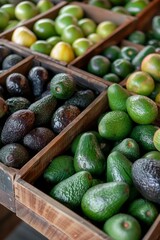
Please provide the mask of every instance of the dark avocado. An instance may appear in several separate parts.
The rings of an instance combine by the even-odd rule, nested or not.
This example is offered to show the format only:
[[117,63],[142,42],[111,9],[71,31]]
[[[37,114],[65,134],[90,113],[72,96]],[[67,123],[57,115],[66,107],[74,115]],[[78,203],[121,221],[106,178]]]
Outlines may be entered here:
[[41,95],[44,90],[44,87],[46,83],[48,80],[48,72],[45,68],[40,66],[38,66],[31,68],[31,69],[28,74],[28,79],[29,79],[32,90],[34,96],[37,97]]
[[2,64],[2,69],[5,70],[6,70],[12,67],[18,63],[23,60],[23,57],[17,54],[12,54],[8,55],[3,61]]
[[1,140],[3,144],[6,144],[15,142],[19,141],[33,128],[35,120],[35,114],[31,111],[27,109],[23,110],[19,110],[9,116],[4,125],[2,131],[1,136]]
[[76,106],[68,105],[63,105],[57,109],[54,113],[51,120],[51,126],[52,128],[55,133],[59,133],[70,123],[80,114],[80,110]]
[[6,101],[6,103],[8,107],[9,112],[12,113],[13,113],[19,110],[23,109],[27,109],[30,105],[31,104],[29,100],[27,98],[21,97],[11,97],[13,98],[8,98]]
[[23,96],[23,97],[27,96],[31,93],[28,80],[23,74],[17,73],[13,73],[9,75],[6,80],[6,86],[7,90],[10,95],[15,97],[16,96]]
[[44,148],[55,136],[55,135],[50,129],[42,127],[38,127],[40,128],[35,128],[28,133],[24,138],[23,140],[23,144],[30,149],[35,152],[37,152]]
[[21,168],[29,159],[29,154],[26,148],[20,144],[16,143],[12,143],[4,146],[0,149],[0,161],[6,165],[10,167],[19,168]]
[[132,166],[132,178],[134,183],[136,187],[143,197],[153,202],[160,204],[160,161],[158,160],[145,158],[141,158],[134,162]]

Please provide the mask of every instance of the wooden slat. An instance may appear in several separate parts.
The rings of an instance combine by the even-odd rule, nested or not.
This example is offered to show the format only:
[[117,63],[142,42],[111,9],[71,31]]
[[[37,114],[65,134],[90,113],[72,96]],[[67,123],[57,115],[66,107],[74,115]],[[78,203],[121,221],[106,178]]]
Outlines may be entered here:
[[[54,226],[58,229],[66,234],[71,239],[86,240],[101,240],[103,239],[110,240],[110,238],[100,230],[96,227],[67,208],[61,204],[40,191],[24,181],[24,180],[19,179],[15,184],[16,194],[17,201],[24,204],[27,208],[35,213],[45,219],[46,222],[52,226]],[[19,212],[17,208],[17,214],[19,217]]]
[[160,240],[160,215],[159,215],[152,226],[151,226],[149,230],[143,238],[142,240]]

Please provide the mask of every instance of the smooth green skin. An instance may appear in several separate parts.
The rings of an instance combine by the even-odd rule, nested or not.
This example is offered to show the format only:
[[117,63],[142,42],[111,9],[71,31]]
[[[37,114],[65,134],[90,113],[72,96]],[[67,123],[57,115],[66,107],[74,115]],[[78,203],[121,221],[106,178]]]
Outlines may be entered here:
[[[105,233],[115,240],[140,240],[141,238],[141,227],[138,221],[130,215],[120,213],[115,215],[105,222],[103,229]],[[125,224],[129,227],[127,228],[126,226],[125,228]]]
[[95,55],[97,56],[92,57],[89,62],[87,68],[88,72],[100,77],[102,77],[109,72],[110,66],[110,62],[106,57],[99,55]]
[[55,26],[56,32],[60,35],[62,35],[64,29],[68,26],[72,24],[76,25],[78,24],[77,20],[73,15],[69,14],[66,13],[66,14],[59,15],[55,20]]
[[38,0],[37,7],[37,8],[41,14],[42,13],[45,12],[52,8],[54,5],[50,0],[40,0],[39,2]]
[[49,44],[53,45],[51,46],[53,47],[59,42],[61,42],[61,38],[58,36],[54,36],[49,38],[46,40]]
[[86,171],[83,171],[76,173],[70,177],[62,181],[53,187],[51,191],[50,192],[50,196],[54,198],[68,207],[73,209],[80,206],[82,198],[85,193],[92,185],[92,177],[90,173]]
[[31,51],[32,50],[43,54],[50,55],[50,53],[52,49],[52,45],[50,44],[46,41],[42,40],[39,40],[35,42],[30,46]]
[[139,145],[141,147],[146,151],[152,151],[156,150],[156,149],[153,142],[153,138],[154,134],[158,128],[157,126],[151,125],[139,125],[135,126],[132,130],[131,135],[130,133],[130,137],[134,139]]
[[99,134],[106,139],[115,141],[117,140],[121,140],[128,136],[132,129],[132,122],[128,114],[122,111],[116,110],[117,111],[112,111],[105,114],[100,121],[98,127]]
[[[155,48],[152,46],[147,46],[145,47],[133,58],[132,63],[136,69],[140,68],[142,62],[145,57],[150,54],[155,52]],[[141,70],[143,71],[142,68]]]
[[117,74],[120,78],[124,79],[125,78],[131,73],[134,71],[134,67],[133,66],[128,60],[121,58],[120,58],[116,60],[112,63],[111,68],[111,72]]
[[138,144],[134,139],[130,138],[127,138],[125,139],[113,148],[111,152],[118,151],[120,152],[131,161],[133,162],[134,161],[139,158],[140,158],[140,149]]
[[74,42],[76,40],[80,38],[83,38],[84,36],[84,35],[80,27],[77,26],[72,24],[72,25],[67,26],[63,31],[62,36],[61,34],[62,41],[66,42],[72,45]]
[[146,6],[147,8],[148,3],[146,1],[142,0],[135,0],[133,1],[132,1],[126,4],[125,7],[128,12],[132,15],[135,16],[141,12]]
[[133,121],[139,124],[150,124],[154,121],[155,121],[158,115],[158,108],[155,102],[149,98],[145,96],[138,95],[134,95],[129,97],[126,102],[127,111],[129,115]]
[[60,9],[59,14],[60,15],[66,13],[68,13],[72,15],[78,19],[78,20],[82,18],[83,18],[84,14],[83,8],[77,5],[70,4],[70,5],[65,6]]
[[9,112],[12,113],[17,111],[21,109],[27,109],[30,105],[31,104],[29,100],[27,98],[21,97],[11,97],[13,98],[9,98],[6,100],[6,104],[7,102]]
[[115,83],[119,83],[121,80],[120,79],[116,74],[112,73],[107,73],[109,74],[105,74],[103,77],[104,80]]
[[0,10],[0,31],[4,29],[6,27],[7,27],[9,20],[9,15],[7,14],[5,10],[1,9]]
[[160,82],[160,67],[159,63],[160,59],[160,55],[155,53],[151,54],[145,57],[141,64],[141,70],[150,74],[151,77],[158,82]]
[[155,86],[155,82],[151,76],[147,73],[142,71],[137,71],[133,73],[127,78],[126,85],[127,90],[134,93],[146,96],[149,96],[152,92],[153,91]]
[[10,143],[12,144],[7,144],[0,149],[0,162],[4,163],[6,166],[16,168],[21,168],[29,159],[29,154],[27,149],[22,145],[18,143]]
[[158,215],[158,210],[154,203],[151,202],[145,199],[141,199],[143,198],[135,200],[129,205],[128,209],[128,213],[134,217],[141,222],[142,222],[148,225],[149,226],[151,226],[155,220]]
[[109,106],[112,111],[117,110],[123,111],[127,112],[126,103],[126,101],[130,95],[130,93],[125,89],[121,86],[119,84],[115,83],[108,87],[108,98]]
[[58,74],[57,74],[51,79],[50,84],[50,91],[52,95],[58,99],[68,99],[74,94],[75,90],[76,83],[72,76],[70,74],[60,73]]
[[117,26],[114,22],[106,20],[107,21],[104,21],[98,24],[96,29],[96,33],[98,34],[104,39],[108,37],[116,30]]
[[27,20],[31,18],[32,18],[38,14],[38,10],[35,4],[29,1],[24,1],[20,2],[20,3],[16,5],[15,10],[15,15],[17,19],[22,20]]
[[125,203],[129,196],[129,188],[127,184],[123,182],[113,182],[109,183],[102,183],[90,188],[84,195],[81,202],[81,207],[83,212],[88,218],[97,222],[101,222],[105,221],[118,212],[123,204]]
[[121,50],[118,46],[114,45],[113,45],[109,47],[107,47],[107,48],[103,50],[102,55],[109,59],[111,62],[115,61],[119,56],[119,55],[121,51]]
[[160,40],[160,16],[155,16],[152,20],[152,28],[154,35],[156,38],[156,39]]
[[0,97],[0,118],[2,118],[5,114],[6,116],[7,110],[8,112],[8,107],[7,103],[4,99]]
[[87,50],[92,46],[92,42],[87,38],[80,38],[78,39],[77,39],[73,42],[72,47],[76,56],[80,56],[86,53]]
[[87,36],[91,34],[96,32],[96,29],[97,25],[92,19],[88,18],[84,18],[80,20],[79,19],[78,24],[79,26],[82,30],[85,36]]
[[3,30],[8,30],[13,28],[19,24],[19,21],[15,20],[9,20],[8,24],[6,28]]
[[132,166],[132,162],[130,162],[121,152],[114,150],[116,151],[114,151],[108,155],[107,160],[106,177],[106,182],[124,182],[128,184],[129,186],[133,185],[132,177],[131,172]]
[[[28,109],[35,113],[35,125],[36,127],[41,126],[43,126],[49,123],[49,122],[56,107],[57,103],[57,102],[54,96],[48,95],[36,101],[30,105]],[[45,109],[45,113],[44,115],[44,111]]]
[[56,36],[57,34],[55,28],[55,22],[52,20],[48,18],[43,18],[35,22],[35,24],[33,26],[33,30],[37,37],[41,40],[45,40],[53,36]]
[[73,175],[75,172],[73,164],[73,158],[72,156],[64,155],[60,155],[62,156],[55,157],[49,165],[45,170],[43,176],[46,181],[53,184],[56,184]]
[[133,61],[131,60],[137,55],[138,51],[135,47],[128,46],[124,46],[126,47],[121,48],[121,51],[119,57],[122,58],[123,58],[129,61]]
[[160,143],[159,145],[160,141],[160,129],[156,129],[158,130],[154,133],[153,140],[154,145],[157,150],[160,151]]
[[95,6],[106,9],[110,9],[111,7],[110,1],[106,0],[89,0],[89,4]]
[[6,4],[4,5],[0,8],[7,12],[8,16],[9,14],[9,19],[11,20],[15,20],[16,19],[15,16],[15,6],[12,4]]
[[134,43],[144,45],[146,41],[146,36],[144,32],[140,31],[136,30],[138,31],[135,31],[129,35],[128,40]]
[[160,160],[160,152],[158,151],[152,151],[148,152],[142,157],[150,159]]
[[82,171],[84,170],[89,172],[95,177],[102,176],[100,175],[104,172],[105,164],[105,159],[95,135],[94,134],[90,132],[86,132],[80,137],[78,145],[75,153],[74,160],[74,167],[76,172]]
[[111,9],[114,13],[115,12],[121,14],[129,15],[129,12],[122,6],[116,6]]

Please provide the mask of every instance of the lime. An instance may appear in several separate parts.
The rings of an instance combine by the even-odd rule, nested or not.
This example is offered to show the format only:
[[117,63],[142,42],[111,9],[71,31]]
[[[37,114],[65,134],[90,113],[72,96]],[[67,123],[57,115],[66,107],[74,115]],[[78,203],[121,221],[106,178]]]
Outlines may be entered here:
[[132,42],[137,44],[141,44],[144,45],[146,41],[146,37],[144,32],[140,31],[136,30],[138,31],[135,31],[129,35],[128,40]]
[[120,53],[121,49],[117,46],[115,45],[111,45],[113,46],[108,47],[103,50],[102,55],[106,57],[111,61],[112,61],[112,62],[118,58],[119,58]]
[[149,3],[144,0],[134,0],[130,2],[128,2],[125,6],[126,10],[132,15],[135,16],[141,12],[145,7],[147,7],[148,4]]
[[0,10],[0,30],[2,30],[6,27],[7,27],[9,20],[9,15],[5,10],[1,9]]
[[61,37],[63,41],[68,43],[73,44],[73,43],[76,39],[84,37],[82,30],[81,31],[80,27],[77,26],[72,24],[72,25],[67,26],[64,30]]
[[118,83],[121,81],[120,79],[116,74],[112,73],[107,73],[109,74],[105,74],[103,77],[103,79],[109,81],[109,82]]
[[72,24],[75,25],[77,25],[77,20],[73,15],[66,13],[63,14],[58,16],[55,20],[55,26],[56,32],[60,35],[62,35],[63,32],[66,27]]
[[50,37],[57,35],[55,28],[55,22],[52,20],[48,18],[44,18],[42,19],[41,19],[35,22],[35,24],[33,26],[33,30],[37,37],[42,40],[45,40]]
[[103,77],[104,75],[108,73],[110,66],[110,62],[106,57],[99,55],[95,55],[97,56],[92,57],[89,62],[87,68],[88,72],[89,72],[96,75],[97,76]]
[[60,15],[66,13],[68,13],[72,15],[78,19],[78,20],[82,18],[83,18],[84,14],[83,8],[77,5],[71,4],[69,5],[67,5],[61,8],[61,10],[59,12]]
[[92,41],[93,44],[100,42],[102,39],[97,33],[91,33],[93,34],[89,34],[87,38]]
[[29,1],[23,1],[19,3],[15,8],[15,15],[18,20],[26,20],[31,18],[38,14],[38,10],[35,4]]
[[76,40],[75,40],[72,45],[72,47],[76,56],[80,56],[84,54],[87,50],[88,49],[92,46],[92,43],[89,39],[85,38],[80,38]]
[[134,71],[134,67],[133,66],[128,60],[124,59],[118,59],[116,60],[112,63],[111,68],[112,73],[113,73],[117,74],[120,78],[124,78],[128,76],[130,73]]
[[6,4],[2,6],[1,9],[2,9],[8,13],[10,21],[11,20],[15,20],[15,6],[12,4]]
[[138,54],[138,50],[134,47],[130,46],[124,46],[126,47],[122,47],[121,50],[119,57],[122,58],[123,58],[129,61],[132,61],[134,57]]
[[51,49],[52,49],[52,45],[50,44],[46,41],[42,40],[39,40],[35,42],[31,45],[30,49],[34,51],[48,55],[50,55]]
[[98,34],[104,39],[108,37],[116,30],[117,26],[114,22],[110,21],[104,21],[100,23],[99,23],[97,27],[96,32]]
[[55,5],[49,0],[39,0],[38,5],[37,3],[37,8],[39,11],[41,13],[45,12],[53,7]]
[[47,40],[45,40],[53,46],[55,46],[58,42],[62,41],[60,37],[58,36],[54,36],[49,38]]
[[83,32],[85,36],[87,36],[91,34],[96,32],[96,29],[97,25],[92,19],[86,18],[84,18],[80,20],[79,19],[78,24],[79,26]]

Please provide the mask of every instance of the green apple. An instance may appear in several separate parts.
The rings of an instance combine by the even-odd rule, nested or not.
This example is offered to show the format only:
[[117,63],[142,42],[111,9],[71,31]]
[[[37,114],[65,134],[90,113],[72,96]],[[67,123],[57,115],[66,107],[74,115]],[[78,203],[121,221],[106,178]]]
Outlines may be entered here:
[[71,4],[69,5],[67,5],[61,8],[59,12],[59,14],[69,13],[70,14],[77,18],[78,20],[82,18],[83,18],[84,14],[83,8],[77,5]]
[[74,52],[76,56],[80,56],[84,54],[87,50],[88,49],[93,45],[91,41],[89,39],[85,38],[80,38],[76,40],[75,40],[72,45]]
[[46,11],[50,9],[55,5],[49,0],[40,0],[37,5],[37,7],[40,13],[46,12]]
[[65,28],[63,32],[61,37],[62,39],[62,41],[72,44],[73,44],[73,43],[76,39],[84,37],[83,34],[82,30],[77,26],[75,25],[69,25],[69,26]]
[[117,26],[114,22],[108,21],[104,21],[99,24],[98,25],[96,30],[97,34],[99,34],[103,39],[108,37],[109,36],[114,32],[117,27]]
[[15,6],[12,4],[6,4],[2,6],[1,9],[2,9],[8,13],[10,21],[11,20],[15,20]]
[[26,20],[31,18],[38,14],[38,12],[37,8],[35,4],[29,1],[23,1],[19,3],[15,8],[15,15],[18,20]]
[[46,18],[42,18],[44,19],[41,19],[35,22],[35,24],[33,26],[33,30],[36,35],[39,39],[44,40],[48,39],[49,37],[56,36],[57,34],[55,28],[55,23],[52,19]]
[[9,20],[9,16],[7,12],[2,9],[0,9],[0,30],[3,30],[8,24]]
[[60,35],[62,35],[64,29],[68,26],[72,24],[75,25],[77,25],[77,20],[73,15],[66,13],[63,14],[58,16],[55,20],[55,26],[56,32]]
[[87,36],[89,37],[86,37],[90,40],[91,40],[92,43],[95,44],[101,41],[102,39],[102,37],[96,33],[93,33]]
[[92,33],[95,33],[96,31],[97,24],[91,19],[87,18],[84,18],[78,21],[78,23],[79,27],[81,28],[85,36],[87,36]]

